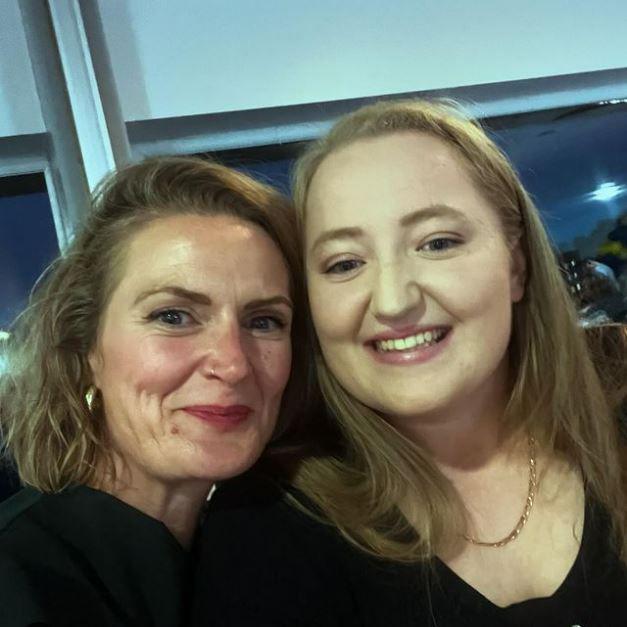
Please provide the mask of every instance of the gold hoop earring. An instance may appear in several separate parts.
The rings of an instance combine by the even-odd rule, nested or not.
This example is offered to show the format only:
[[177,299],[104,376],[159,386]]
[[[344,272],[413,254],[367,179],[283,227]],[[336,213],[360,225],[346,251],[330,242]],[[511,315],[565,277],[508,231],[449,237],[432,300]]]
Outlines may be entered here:
[[93,414],[93,410],[95,402],[97,391],[98,391],[95,385],[90,385],[85,394],[85,399],[89,412]]

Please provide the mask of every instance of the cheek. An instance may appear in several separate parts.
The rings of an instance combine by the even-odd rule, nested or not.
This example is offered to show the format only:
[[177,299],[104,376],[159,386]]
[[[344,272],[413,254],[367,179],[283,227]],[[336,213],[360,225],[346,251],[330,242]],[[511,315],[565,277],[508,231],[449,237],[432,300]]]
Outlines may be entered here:
[[[467,372],[478,372],[485,368],[491,368],[502,359],[507,350],[511,335],[512,305],[510,295],[507,267],[503,270],[491,265],[476,265],[473,271],[459,272],[459,279],[446,290],[448,300],[441,303],[458,322],[464,351],[454,353],[454,360]],[[483,365],[478,367],[477,359]]]
[[291,346],[289,342],[266,346],[261,348],[256,359],[255,370],[258,378],[267,396],[274,396],[283,392],[289,378],[291,369]]
[[449,271],[434,275],[430,285],[431,289],[425,288],[435,296],[437,301],[455,317],[462,320],[477,318],[500,318],[504,315],[508,315],[511,310],[511,305],[509,275],[506,261],[504,267],[496,260],[487,260],[476,263],[450,267]]
[[104,347],[103,357],[104,369],[107,373],[107,383],[133,387],[137,391],[164,396],[178,387],[188,377],[193,361],[193,348],[188,338],[149,337],[137,338],[130,335],[118,337],[115,343]]
[[315,279],[310,285],[309,290],[310,308],[315,331],[322,345],[327,341],[340,341],[358,330],[360,325],[363,312],[363,290],[357,284],[348,282],[334,285],[320,285]]

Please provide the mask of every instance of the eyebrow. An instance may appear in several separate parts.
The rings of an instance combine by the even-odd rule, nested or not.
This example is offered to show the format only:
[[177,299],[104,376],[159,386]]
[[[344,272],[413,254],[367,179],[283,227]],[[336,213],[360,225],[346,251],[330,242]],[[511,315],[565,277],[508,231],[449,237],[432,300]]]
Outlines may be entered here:
[[134,305],[138,304],[142,301],[154,295],[161,294],[168,294],[205,305],[210,305],[212,302],[210,298],[205,294],[183,288],[179,286],[171,285],[166,285],[144,291],[140,293],[134,301]]
[[442,217],[446,217],[456,219],[465,222],[470,222],[467,216],[463,211],[446,204],[434,204],[426,207],[417,209],[404,216],[400,221],[400,225],[404,227],[415,225],[433,218]]
[[[135,300],[134,305],[138,304],[144,300],[154,295],[166,293],[193,302],[203,305],[211,305],[212,301],[210,297],[203,293],[190,290],[177,286],[163,286],[156,288],[147,290],[139,294]],[[283,304],[293,310],[293,305],[290,299],[282,295],[275,296],[263,299],[256,299],[246,304],[245,311],[278,304]]]
[[364,235],[364,231],[359,227],[345,227],[326,231],[319,235],[310,249],[312,251],[329,241],[333,240],[348,239],[357,239]]
[[281,295],[276,296],[264,299],[257,299],[250,302],[244,307],[244,311],[252,310],[274,305],[284,305],[293,310],[293,305],[290,299],[285,296]]
[[[399,224],[403,227],[413,226],[421,222],[438,217],[450,217],[468,223],[469,221],[465,213],[460,210],[445,204],[434,204],[426,207],[420,208],[407,214],[400,219]],[[346,239],[357,239],[364,236],[364,232],[362,228],[358,227],[343,227],[323,232],[317,237],[309,251],[313,251],[328,241]]]

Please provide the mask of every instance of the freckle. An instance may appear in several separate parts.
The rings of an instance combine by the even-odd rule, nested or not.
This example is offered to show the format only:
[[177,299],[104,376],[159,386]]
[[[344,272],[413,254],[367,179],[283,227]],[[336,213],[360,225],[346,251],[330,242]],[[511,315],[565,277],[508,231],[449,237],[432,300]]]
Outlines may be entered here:
[[179,430],[177,426],[172,426],[171,429],[171,434],[173,434],[174,435],[179,433]]

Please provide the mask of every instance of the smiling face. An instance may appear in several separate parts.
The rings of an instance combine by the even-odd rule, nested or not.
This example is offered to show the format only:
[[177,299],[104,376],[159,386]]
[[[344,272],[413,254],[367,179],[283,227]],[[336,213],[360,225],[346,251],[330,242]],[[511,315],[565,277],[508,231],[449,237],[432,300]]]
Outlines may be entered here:
[[292,311],[288,272],[281,253],[267,234],[255,225],[228,216],[181,215],[154,220],[131,240],[118,284],[103,315],[97,346],[89,357],[95,383],[102,396],[107,427],[115,452],[125,463],[135,481],[145,480],[166,483],[194,480],[210,482],[240,474],[256,461],[273,432],[291,364],[290,328]]
[[517,247],[510,253],[497,214],[470,179],[459,156],[442,140],[423,134],[406,132],[355,141],[324,158],[312,180],[306,206],[306,258],[308,285],[314,323],[327,366],[346,390],[366,405],[386,415],[399,426],[419,416],[440,416],[503,396],[507,372],[506,354],[511,332],[512,304],[523,297],[524,261]]

